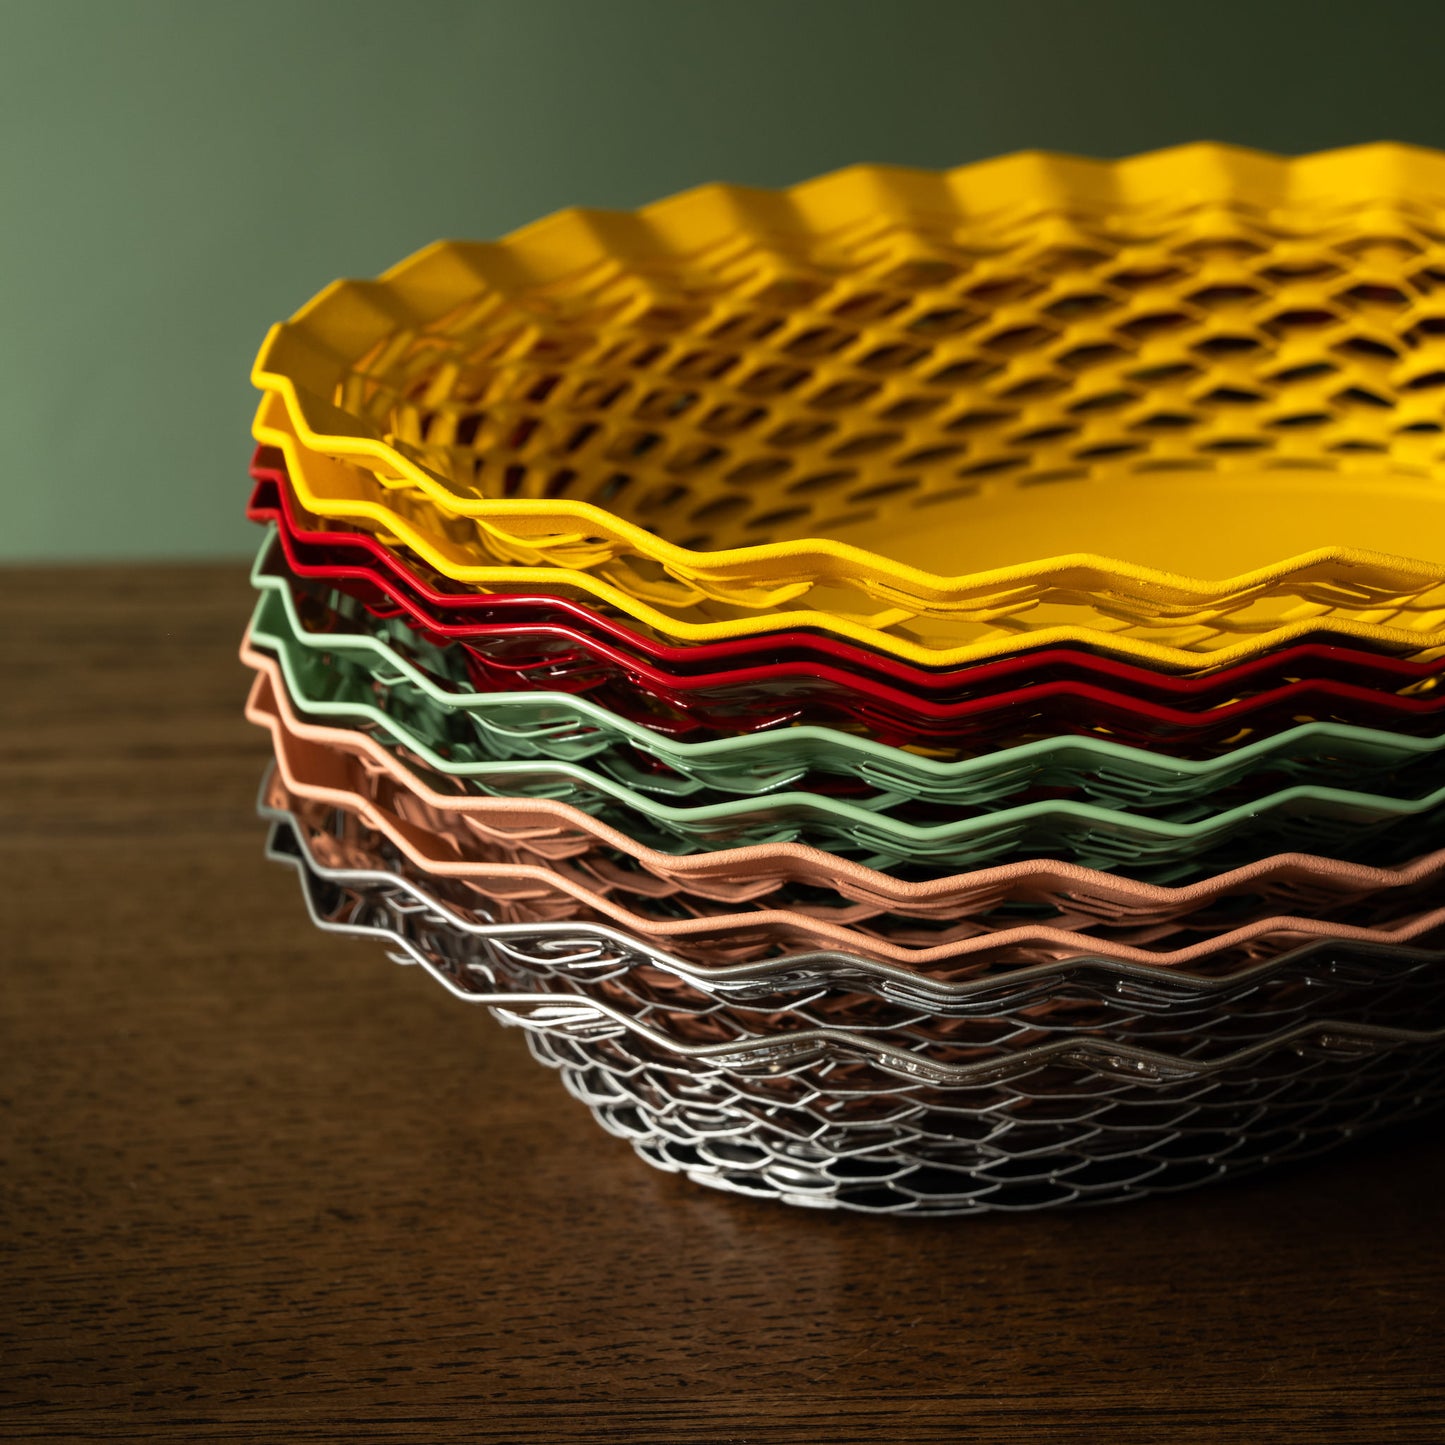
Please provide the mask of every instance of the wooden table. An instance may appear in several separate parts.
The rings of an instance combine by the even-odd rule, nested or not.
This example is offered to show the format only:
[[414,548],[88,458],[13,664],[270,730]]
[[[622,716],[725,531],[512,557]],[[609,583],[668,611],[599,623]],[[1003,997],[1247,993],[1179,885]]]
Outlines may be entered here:
[[233,655],[248,605],[242,567],[12,570],[5,577],[2,848],[10,909],[0,1021],[0,1438],[21,1440],[943,1442],[1445,1441],[1445,1130],[1402,1130],[1275,1176],[1110,1210],[927,1223],[819,1214],[719,1195],[647,1169],[526,1057],[522,1040],[367,945],[320,934],[306,922],[294,873],[266,862],[252,800],[266,749],[239,713],[247,679]]

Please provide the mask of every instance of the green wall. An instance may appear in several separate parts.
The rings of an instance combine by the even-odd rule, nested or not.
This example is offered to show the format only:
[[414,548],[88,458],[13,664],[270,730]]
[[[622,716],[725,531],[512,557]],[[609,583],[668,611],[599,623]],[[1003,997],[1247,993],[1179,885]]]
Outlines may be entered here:
[[83,0],[0,0],[0,418],[5,440],[0,557],[10,559],[243,556],[254,536],[242,519],[251,399],[246,372],[265,329],[338,274],[371,275],[438,235],[491,237],[569,203],[629,207],[708,179],[777,186],[861,159],[938,167],[1030,146],[1109,156],[1205,137],[1293,153],[1381,137],[1445,146],[1445,3],[1132,0],[452,0]]

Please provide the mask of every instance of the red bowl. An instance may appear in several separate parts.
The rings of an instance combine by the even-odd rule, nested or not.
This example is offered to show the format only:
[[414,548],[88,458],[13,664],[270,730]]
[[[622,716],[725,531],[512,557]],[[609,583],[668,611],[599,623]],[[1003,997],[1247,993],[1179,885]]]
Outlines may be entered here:
[[462,646],[472,687],[480,691],[532,689],[575,693],[667,735],[695,739],[804,723],[862,731],[887,745],[917,745],[964,754],[1049,736],[1096,734],[1184,756],[1205,755],[1310,720],[1327,720],[1417,734],[1433,732],[1445,705],[1445,660],[1417,663],[1321,637],[1213,671],[1182,675],[1161,673],[1078,647],[1033,650],[953,669],[927,670],[822,633],[795,631],[683,647],[640,633],[624,622],[563,596],[446,590],[425,567],[365,532],[323,528],[297,504],[279,455],[262,447],[253,458],[249,518],[275,522],[288,572],[352,596],[378,617],[402,619],[429,642]]

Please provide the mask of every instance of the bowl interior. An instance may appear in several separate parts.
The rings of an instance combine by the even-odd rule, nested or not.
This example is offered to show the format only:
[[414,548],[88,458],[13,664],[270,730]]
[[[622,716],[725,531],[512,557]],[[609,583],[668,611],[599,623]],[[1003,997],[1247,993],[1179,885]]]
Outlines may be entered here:
[[1081,551],[1203,579],[1221,580],[1315,549],[1346,545],[1406,557],[1445,562],[1445,490],[1438,481],[1409,476],[1319,472],[1240,471],[1147,475],[1113,470],[1092,476],[1088,485],[995,486],[929,513],[909,509],[830,532],[835,539],[890,556],[925,571],[949,576]]
[[384,336],[350,367],[331,397],[429,468],[459,497],[567,498],[596,504],[679,546],[705,551],[816,537],[838,539],[944,576],[1083,551],[1215,580],[1321,547],[1350,546],[1444,563],[1445,246],[1405,208],[1268,221],[1244,207],[1213,204],[1161,216],[1040,217],[968,243],[899,224],[847,245],[778,247],[741,241],[721,256],[597,264],[530,290],[470,296],[440,317]]

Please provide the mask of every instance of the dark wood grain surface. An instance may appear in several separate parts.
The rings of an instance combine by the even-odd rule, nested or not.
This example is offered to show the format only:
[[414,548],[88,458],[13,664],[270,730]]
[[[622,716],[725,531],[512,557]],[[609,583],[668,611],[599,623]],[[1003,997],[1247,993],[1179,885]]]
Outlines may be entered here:
[[307,924],[293,873],[265,862],[252,804],[265,747],[240,714],[246,676],[233,656],[248,604],[242,567],[14,570],[3,577],[0,834],[5,883],[0,1059],[0,1438],[17,1440],[947,1442],[1445,1441],[1445,1130],[1404,1129],[1271,1177],[1108,1210],[925,1223],[830,1215],[725,1197],[647,1169],[528,1059],[521,1039],[365,945],[319,934]]

